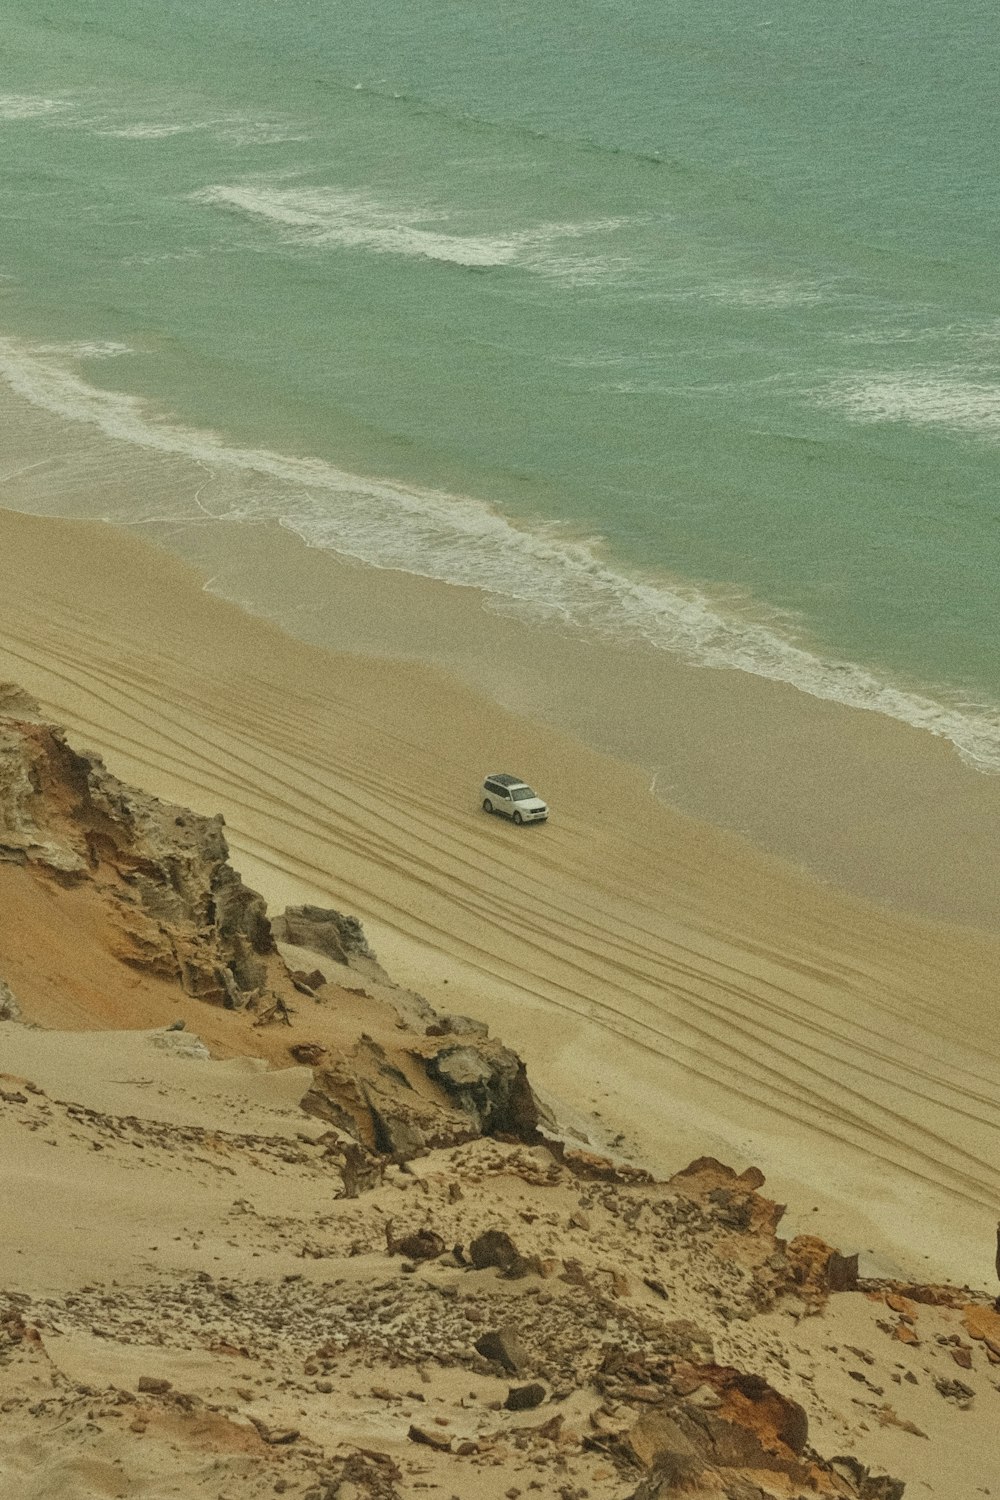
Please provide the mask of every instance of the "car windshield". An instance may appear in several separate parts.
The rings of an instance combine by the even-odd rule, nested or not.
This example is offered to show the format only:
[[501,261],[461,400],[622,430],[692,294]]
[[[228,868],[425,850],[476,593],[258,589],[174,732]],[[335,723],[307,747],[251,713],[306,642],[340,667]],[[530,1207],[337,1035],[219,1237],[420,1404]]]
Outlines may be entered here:
[[536,798],[536,793],[529,787],[525,785],[523,786],[512,788],[511,794],[512,798],[518,801]]

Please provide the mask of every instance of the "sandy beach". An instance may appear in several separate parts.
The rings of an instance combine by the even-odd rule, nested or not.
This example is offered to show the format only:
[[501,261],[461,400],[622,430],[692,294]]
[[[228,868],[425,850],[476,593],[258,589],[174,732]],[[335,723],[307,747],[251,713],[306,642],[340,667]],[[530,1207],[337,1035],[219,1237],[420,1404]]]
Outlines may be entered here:
[[[998,1089],[993,987],[1000,944],[992,933],[878,908],[657,799],[647,772],[489,700],[455,672],[372,654],[325,652],[207,592],[204,574],[109,526],[0,514],[0,677],[17,680],[124,778],[204,812],[223,811],[238,868],[277,907],[293,899],[318,901],[357,913],[387,968],[433,1001],[484,1018],[526,1058],[533,1081],[568,1123],[617,1143],[659,1173],[705,1153],[765,1171],[770,1193],[791,1203],[789,1222],[862,1252],[862,1267],[988,1285],[997,1196]],[[548,826],[518,830],[482,814],[477,793],[482,772],[502,764],[530,773],[555,810]],[[341,605],[371,642],[380,629],[377,591],[359,613],[368,575],[349,569]],[[926,787],[944,776],[946,748],[914,735]],[[257,533],[280,577],[286,536]],[[964,809],[995,794],[986,778],[975,778]]]

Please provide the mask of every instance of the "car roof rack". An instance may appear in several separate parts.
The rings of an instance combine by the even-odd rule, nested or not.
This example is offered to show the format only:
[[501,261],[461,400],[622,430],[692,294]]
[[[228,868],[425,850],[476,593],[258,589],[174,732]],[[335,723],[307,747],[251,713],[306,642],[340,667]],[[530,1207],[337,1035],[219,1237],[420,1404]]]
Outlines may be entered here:
[[520,777],[504,773],[490,773],[486,779],[492,780],[506,787],[525,784]]

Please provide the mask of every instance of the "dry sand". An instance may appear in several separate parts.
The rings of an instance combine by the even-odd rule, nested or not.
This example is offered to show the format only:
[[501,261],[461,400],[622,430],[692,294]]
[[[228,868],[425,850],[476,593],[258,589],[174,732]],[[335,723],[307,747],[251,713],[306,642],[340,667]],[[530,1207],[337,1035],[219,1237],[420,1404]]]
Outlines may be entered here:
[[[680,1336],[723,1365],[758,1374],[808,1413],[810,1443],[823,1455],[856,1454],[866,1466],[905,1478],[908,1494],[970,1500],[993,1485],[998,1368],[964,1309],[854,1292],[835,1295],[822,1307],[784,1298],[780,1310],[757,1312],[753,1292],[766,1248],[707,1202],[699,1209],[671,1188],[583,1182],[554,1165],[547,1151],[482,1139],[386,1172],[383,1182],[357,1200],[338,1196],[339,1175],[326,1158],[325,1125],[297,1111],[304,1070],[269,1071],[240,1060],[213,1061],[190,1033],[42,1031],[0,1022],[0,1052],[21,1078],[0,1074],[0,1195],[19,1209],[8,1217],[0,1253],[0,1488],[16,1500],[170,1500],[262,1500],[269,1495],[324,1496],[317,1476],[351,1451],[383,1455],[398,1484],[334,1488],[336,1496],[493,1500],[520,1495],[626,1500],[642,1476],[585,1441],[641,1421],[649,1385],[623,1405],[603,1399],[598,1373],[607,1350],[633,1350],[654,1369]],[[442,1255],[415,1265],[387,1248],[386,1223],[398,1238],[428,1228],[465,1246],[499,1219],[512,1227],[523,1253],[545,1257],[549,1270],[511,1280]],[[528,1413],[502,1408],[513,1380],[471,1350],[482,1330],[514,1323],[527,1353],[522,1379],[542,1379],[546,1402]],[[451,1448],[444,1454],[407,1436],[413,1424]],[[782,1474],[764,1473],[781,1494],[792,1494]],[[977,1308],[993,1336],[1000,1328],[995,1313]]]
[[[1000,1181],[994,985],[1000,946],[995,936],[885,912],[829,889],[730,835],[668,809],[649,792],[649,776],[509,711],[432,667],[319,651],[211,596],[192,570],[102,525],[43,521],[0,513],[0,677],[15,678],[125,779],[205,812],[224,811],[238,866],[273,902],[310,898],[360,915],[386,968],[443,1008],[479,1014],[524,1055],[536,1084],[589,1130],[595,1117],[661,1174],[704,1152],[763,1167],[774,1195],[790,1199],[792,1222],[865,1254],[865,1263],[920,1276],[989,1284]],[[481,814],[476,787],[483,771],[502,765],[529,770],[556,810],[549,826],[518,830]],[[924,760],[933,787],[936,747]]]

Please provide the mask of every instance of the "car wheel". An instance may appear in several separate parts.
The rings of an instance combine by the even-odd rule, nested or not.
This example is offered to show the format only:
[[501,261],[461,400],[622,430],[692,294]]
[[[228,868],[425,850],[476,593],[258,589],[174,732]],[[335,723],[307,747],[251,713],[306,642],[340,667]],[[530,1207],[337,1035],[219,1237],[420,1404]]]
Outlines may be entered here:
[[485,798],[482,805],[485,812],[490,813],[494,812],[493,805],[490,799]]
[[515,811],[513,815],[513,823],[519,826],[523,824],[523,817],[519,811]]

